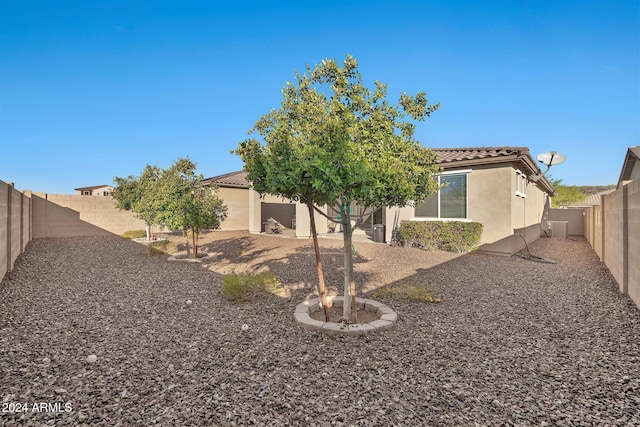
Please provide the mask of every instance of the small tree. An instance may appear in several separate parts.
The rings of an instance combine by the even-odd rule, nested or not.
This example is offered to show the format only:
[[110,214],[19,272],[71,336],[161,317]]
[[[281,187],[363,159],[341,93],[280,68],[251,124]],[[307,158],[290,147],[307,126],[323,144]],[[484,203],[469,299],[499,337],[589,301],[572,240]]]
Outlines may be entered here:
[[[254,139],[243,141],[235,152],[244,160],[249,179],[258,192],[280,195],[307,203],[313,221],[312,207],[330,220],[341,223],[344,237],[344,298],[343,318],[356,322],[355,287],[353,268],[352,231],[364,220],[361,214],[352,226],[352,204],[360,206],[364,215],[370,208],[386,205],[404,206],[412,202],[420,202],[437,190],[438,185],[432,176],[440,170],[435,165],[436,155],[413,139],[415,124],[403,120],[407,115],[416,120],[423,120],[438,108],[440,104],[428,105],[425,93],[421,92],[415,96],[401,95],[399,105],[392,105],[386,99],[386,85],[376,81],[373,93],[364,86],[354,58],[348,54],[341,69],[336,60],[325,60],[314,68],[307,67],[307,74],[296,74],[297,83],[288,83],[284,89],[281,107],[260,118],[250,132],[259,133],[266,143],[266,147]],[[330,215],[317,208],[317,204],[334,206],[339,215]]]
[[113,195],[118,208],[134,212],[137,217],[145,221],[147,228],[147,238],[152,239],[152,225],[165,226],[174,231],[182,231],[187,239],[187,255],[190,256],[189,232],[190,232],[194,251],[194,257],[197,257],[199,233],[207,229],[217,229],[227,215],[227,208],[216,194],[217,186],[203,186],[203,176],[195,173],[196,165],[189,159],[180,158],[168,169],[164,170],[154,166],[146,166],[140,177],[130,176],[124,178],[114,177],[115,186]]
[[125,178],[115,177],[114,179],[115,187],[113,192],[113,196],[116,201],[116,206],[120,209],[134,212],[137,218],[145,221],[147,241],[152,240],[153,236],[153,225],[157,224],[158,205],[157,200],[157,183],[161,170],[154,166],[147,165],[140,176],[141,177],[129,176]]
[[218,228],[227,215],[227,208],[216,194],[217,187],[203,186],[203,176],[195,173],[196,165],[188,158],[179,158],[169,169],[162,171],[158,181],[157,194],[158,209],[157,214],[157,221],[173,231],[182,231],[186,239],[187,257],[191,256],[190,252],[189,231],[191,235],[194,251],[193,258],[198,257],[198,236],[204,230]]
[[551,183],[555,190],[556,190],[557,194],[551,198],[552,206],[555,208],[566,207],[571,204],[583,200],[587,197],[585,193],[577,186],[567,186],[563,184],[561,179],[555,180],[551,179]]

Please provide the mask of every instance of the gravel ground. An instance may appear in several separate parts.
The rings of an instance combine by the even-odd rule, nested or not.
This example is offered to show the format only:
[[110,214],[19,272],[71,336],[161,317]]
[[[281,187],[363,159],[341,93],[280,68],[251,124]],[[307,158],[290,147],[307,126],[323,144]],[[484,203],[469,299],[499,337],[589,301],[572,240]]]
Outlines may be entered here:
[[[300,329],[293,321],[294,305],[315,294],[315,269],[310,241],[218,231],[204,237],[203,248],[218,255],[209,264],[169,263],[164,256],[146,256],[144,246],[115,237],[34,240],[0,286],[0,425],[209,426],[256,425],[348,426],[501,425],[640,425],[640,312],[629,298],[620,294],[614,280],[583,239],[556,240],[542,239],[529,246],[533,254],[557,261],[556,265],[480,254],[459,255],[357,242],[356,277],[362,295],[379,286],[409,282],[430,287],[443,301],[432,305],[388,298],[380,300],[398,312],[399,320],[394,330],[360,337],[330,337]],[[270,268],[288,289],[288,298],[272,296],[241,305],[228,304],[219,292],[223,272]],[[327,281],[334,293],[342,280],[340,240],[322,239]],[[97,355],[97,363],[87,363],[88,355]]]

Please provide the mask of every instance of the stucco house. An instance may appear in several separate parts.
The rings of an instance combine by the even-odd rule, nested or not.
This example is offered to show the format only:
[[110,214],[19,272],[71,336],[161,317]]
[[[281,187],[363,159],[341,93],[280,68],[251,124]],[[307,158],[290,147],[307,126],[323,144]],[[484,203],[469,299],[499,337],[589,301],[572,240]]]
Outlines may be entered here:
[[[484,227],[480,250],[501,255],[510,255],[524,248],[525,241],[530,242],[538,238],[546,227],[546,220],[550,204],[549,199],[555,192],[526,147],[476,147],[472,148],[454,148],[432,149],[438,156],[437,164],[443,169],[437,179],[446,186],[423,203],[404,207],[382,207],[375,211],[368,222],[369,226],[376,224],[384,225],[385,242],[390,242],[393,229],[403,220],[416,221],[442,220],[473,221],[482,223]],[[205,181],[219,185],[219,194],[229,207],[228,218],[222,225],[223,230],[248,230],[255,233],[262,232],[264,222],[269,218],[274,218],[286,227],[295,228],[297,238],[310,237],[308,210],[305,205],[271,196],[261,197],[251,189],[245,172],[239,171],[209,178]],[[316,213],[317,230],[321,234],[329,232],[326,219]]]
[[108,185],[98,185],[96,186],[82,187],[74,189],[78,195],[91,196],[112,196],[114,188]]

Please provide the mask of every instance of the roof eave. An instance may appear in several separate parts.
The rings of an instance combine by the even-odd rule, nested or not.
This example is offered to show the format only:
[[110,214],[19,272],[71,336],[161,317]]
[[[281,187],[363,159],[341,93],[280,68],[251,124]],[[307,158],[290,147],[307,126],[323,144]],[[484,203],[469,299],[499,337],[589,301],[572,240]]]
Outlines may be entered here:
[[[460,168],[478,166],[489,166],[499,164],[507,164],[520,163],[528,176],[535,175],[541,175],[542,173],[533,160],[527,151],[515,154],[504,156],[488,158],[463,160],[438,163],[438,166],[442,167],[442,169]],[[543,174],[536,182],[536,185],[552,197],[557,194],[552,185]]]
[[620,188],[621,184],[629,180],[630,176],[635,164],[638,160],[638,156],[636,152],[640,150],[639,147],[630,147],[627,151],[619,179],[618,178],[617,188]]

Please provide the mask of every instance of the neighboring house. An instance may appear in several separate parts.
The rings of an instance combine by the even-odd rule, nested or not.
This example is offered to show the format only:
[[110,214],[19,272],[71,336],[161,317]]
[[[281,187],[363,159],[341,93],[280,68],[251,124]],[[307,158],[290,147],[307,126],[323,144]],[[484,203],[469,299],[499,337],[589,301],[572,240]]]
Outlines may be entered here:
[[[438,165],[443,169],[437,178],[444,186],[438,193],[416,206],[378,208],[369,223],[384,225],[385,241],[389,242],[394,228],[403,220],[421,221],[438,220],[476,221],[484,225],[481,250],[492,253],[510,255],[524,248],[525,241],[530,242],[538,238],[542,228],[546,228],[546,217],[549,207],[549,199],[555,192],[551,184],[542,174],[526,147],[481,147],[467,148],[432,149],[438,156]],[[296,228],[296,237],[310,237],[308,211],[305,205],[271,196],[260,197],[250,186],[246,179],[246,173],[241,171],[210,178],[205,181],[218,184],[220,196],[229,207],[229,218],[222,223],[222,230],[234,230],[247,229],[251,232],[263,232],[263,223],[273,217],[286,227]],[[316,221],[320,235],[328,231],[327,220],[316,213]]]
[[618,189],[627,184],[640,178],[640,146],[636,146],[634,147],[629,147],[626,154],[622,169],[621,174],[618,181],[617,188]]
[[565,206],[558,209],[567,208],[582,208],[595,206],[601,204],[602,197],[607,195],[615,191],[615,188],[611,188],[613,189],[606,190],[593,194],[587,196],[583,199],[576,202],[571,203]]
[[82,187],[74,189],[78,195],[91,196],[112,196],[114,188],[108,185],[97,185],[99,186]]

